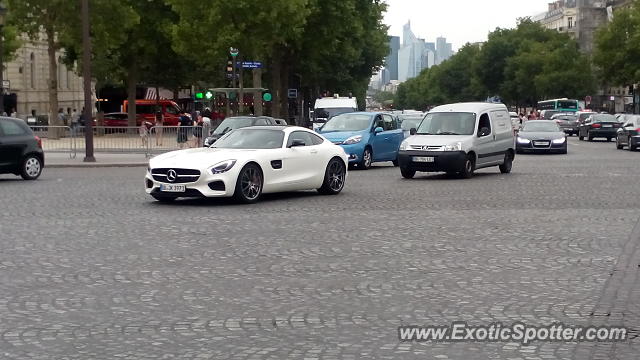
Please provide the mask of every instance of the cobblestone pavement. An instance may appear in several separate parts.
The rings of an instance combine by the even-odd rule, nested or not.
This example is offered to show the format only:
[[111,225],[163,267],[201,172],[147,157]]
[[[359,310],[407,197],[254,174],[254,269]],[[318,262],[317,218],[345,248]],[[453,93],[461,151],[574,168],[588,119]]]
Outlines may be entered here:
[[[26,182],[10,176],[0,175],[0,359],[465,359],[632,359],[640,357],[640,287],[639,204],[640,152],[616,151],[613,143],[582,143],[572,138],[569,155],[518,155],[512,175],[501,175],[497,169],[483,169],[471,180],[450,179],[440,175],[422,175],[413,180],[402,179],[397,168],[385,165],[366,171],[351,171],[343,194],[331,197],[306,192],[269,196],[256,205],[242,206],[225,201],[187,200],[168,205],[157,203],[143,193],[143,168],[47,169],[38,182]],[[398,325],[445,325],[458,319],[481,325],[496,321],[510,323],[517,320],[539,325],[560,321],[573,325],[602,324],[629,326],[632,340],[622,343],[534,343],[526,347],[515,343],[400,343],[397,337]]]

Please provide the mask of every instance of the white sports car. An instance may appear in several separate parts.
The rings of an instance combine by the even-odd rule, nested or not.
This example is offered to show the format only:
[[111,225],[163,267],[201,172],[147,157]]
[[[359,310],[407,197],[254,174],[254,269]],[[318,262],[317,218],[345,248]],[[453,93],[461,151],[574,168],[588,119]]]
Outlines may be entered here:
[[257,126],[235,130],[225,135],[209,148],[195,148],[170,152],[151,158],[145,179],[146,192],[159,201],[167,202],[182,197],[233,197],[240,202],[249,203],[257,201],[262,193],[269,193],[312,189],[316,189],[323,194],[337,194],[342,191],[346,179],[348,159],[342,147],[336,145],[308,129],[297,127],[273,126]]

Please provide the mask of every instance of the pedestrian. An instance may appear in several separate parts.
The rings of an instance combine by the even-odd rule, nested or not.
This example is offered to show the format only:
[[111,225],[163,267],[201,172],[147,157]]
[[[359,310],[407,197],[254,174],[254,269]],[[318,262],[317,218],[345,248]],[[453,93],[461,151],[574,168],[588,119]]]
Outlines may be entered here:
[[66,125],[66,119],[63,108],[59,108],[58,113],[57,120],[58,118],[58,124],[56,125],[61,126]]
[[163,129],[164,125],[164,116],[162,112],[161,111],[157,111],[155,115],[155,126],[154,126],[156,138],[156,146],[162,146]]
[[147,121],[143,121],[140,127],[139,128],[139,134],[141,138],[141,146],[143,147],[147,147],[149,143],[149,130],[152,126],[152,124],[151,123]]
[[194,122],[193,133],[195,139],[194,142],[194,148],[202,146],[203,131],[204,123],[203,117],[200,114],[200,112],[197,112],[196,118],[197,119],[192,122]]
[[17,117],[17,113],[15,108],[14,107],[11,111],[10,116],[15,118]]
[[524,114],[525,113],[520,112],[519,115],[519,120],[521,126],[524,122],[526,118]]
[[186,113],[181,115],[179,119],[179,123],[177,131],[177,142],[181,150],[187,142],[190,131],[189,131],[192,125],[192,120]]

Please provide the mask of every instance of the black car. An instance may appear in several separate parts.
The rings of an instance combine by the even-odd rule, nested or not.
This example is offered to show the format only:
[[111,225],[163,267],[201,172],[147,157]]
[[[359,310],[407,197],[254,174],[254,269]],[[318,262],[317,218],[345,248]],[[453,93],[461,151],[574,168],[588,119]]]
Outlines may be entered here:
[[593,114],[585,120],[585,122],[580,124],[578,134],[579,140],[584,140],[586,137],[590,142],[595,138],[605,138],[609,141],[617,137],[617,132],[621,125],[614,115],[606,114]]
[[44,154],[41,141],[31,130],[23,120],[7,117],[0,117],[0,173],[10,173],[21,176],[25,180],[36,180],[40,175],[44,166]]
[[617,132],[616,141],[616,145],[617,149],[623,149],[624,146],[627,146],[629,151],[633,151],[637,149],[640,145],[640,116],[636,115],[626,115],[624,118],[625,121],[622,126]]
[[568,149],[567,142],[567,137],[565,133],[555,122],[544,120],[528,120],[523,126],[518,133],[516,141],[516,153],[531,152],[541,152],[566,154]]
[[217,141],[221,137],[232,130],[245,127],[271,125],[278,125],[283,122],[286,124],[285,120],[262,116],[258,117],[248,116],[239,116],[235,117],[231,117],[224,119],[216,129],[210,132],[209,136],[205,138],[203,145],[204,147],[208,147]]
[[552,116],[551,120],[555,121],[564,132],[569,135],[577,135],[578,133],[579,125],[578,116],[574,114],[569,114],[563,113],[561,114],[557,114]]

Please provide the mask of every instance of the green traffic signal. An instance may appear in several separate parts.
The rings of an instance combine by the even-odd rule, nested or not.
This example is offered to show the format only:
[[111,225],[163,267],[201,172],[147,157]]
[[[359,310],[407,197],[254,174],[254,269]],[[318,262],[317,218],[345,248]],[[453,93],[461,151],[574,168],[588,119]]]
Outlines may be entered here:
[[204,96],[202,92],[199,92],[195,94],[195,98],[198,99],[203,99]]
[[208,99],[208,100],[212,98],[213,97],[213,93],[211,91],[207,91],[205,94],[206,99]]
[[270,102],[272,99],[272,95],[269,93],[264,93],[263,96],[263,100],[266,102]]

